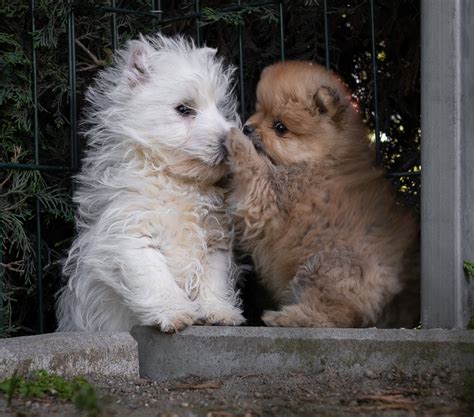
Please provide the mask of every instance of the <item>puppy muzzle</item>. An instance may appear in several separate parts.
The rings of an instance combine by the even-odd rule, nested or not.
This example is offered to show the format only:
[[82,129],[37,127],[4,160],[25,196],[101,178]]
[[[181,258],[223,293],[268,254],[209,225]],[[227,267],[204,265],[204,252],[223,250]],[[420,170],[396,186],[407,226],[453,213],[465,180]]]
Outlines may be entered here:
[[244,135],[248,137],[254,146],[257,152],[262,152],[263,150],[263,143],[260,136],[252,125],[245,124],[247,125],[244,125],[242,132],[243,131]]

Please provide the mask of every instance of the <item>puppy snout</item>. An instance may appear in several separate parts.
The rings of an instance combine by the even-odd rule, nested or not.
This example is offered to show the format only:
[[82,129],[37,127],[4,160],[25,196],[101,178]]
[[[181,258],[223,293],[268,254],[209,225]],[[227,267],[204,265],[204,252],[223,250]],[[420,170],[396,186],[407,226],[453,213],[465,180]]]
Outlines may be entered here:
[[245,124],[243,128],[243,133],[248,136],[248,135],[252,134],[255,130],[255,129],[252,125],[246,124]]
[[262,151],[263,147],[263,144],[260,136],[256,129],[253,125],[249,124],[245,124],[242,130],[242,131],[248,138],[251,141],[255,148],[258,152]]

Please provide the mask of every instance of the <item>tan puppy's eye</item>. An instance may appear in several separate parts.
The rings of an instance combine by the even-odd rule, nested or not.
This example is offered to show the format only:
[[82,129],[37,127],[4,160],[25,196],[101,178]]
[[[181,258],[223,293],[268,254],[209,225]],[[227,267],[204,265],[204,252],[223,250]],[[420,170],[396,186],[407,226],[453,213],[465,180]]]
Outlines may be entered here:
[[277,134],[282,135],[288,131],[288,130],[285,125],[281,122],[279,121],[277,121],[273,123],[273,128],[276,132]]

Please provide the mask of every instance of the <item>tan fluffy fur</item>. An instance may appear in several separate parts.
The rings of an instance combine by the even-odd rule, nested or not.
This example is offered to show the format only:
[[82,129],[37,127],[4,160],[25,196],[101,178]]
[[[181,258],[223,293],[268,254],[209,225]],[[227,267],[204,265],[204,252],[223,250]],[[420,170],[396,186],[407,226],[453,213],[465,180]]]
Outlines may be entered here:
[[[353,105],[350,94],[338,78],[320,66],[307,62],[284,62],[265,68],[257,88],[256,112],[246,123],[255,130],[246,136],[234,128],[229,137],[230,166],[233,172],[233,189],[230,199],[243,249],[251,253],[259,277],[282,307],[279,311],[267,311],[262,318],[269,326],[306,326],[321,327],[416,326],[419,314],[418,275],[418,227],[413,214],[397,202],[396,193],[381,169],[375,166],[373,153],[361,116]],[[282,134],[276,133],[275,122],[281,122],[288,130]]]

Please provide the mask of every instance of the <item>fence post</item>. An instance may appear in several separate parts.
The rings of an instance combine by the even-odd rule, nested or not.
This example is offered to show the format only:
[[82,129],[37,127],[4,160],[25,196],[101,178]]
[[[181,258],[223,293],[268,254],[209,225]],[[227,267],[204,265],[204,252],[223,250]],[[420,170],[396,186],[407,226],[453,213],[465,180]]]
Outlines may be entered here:
[[421,80],[422,170],[422,327],[465,328],[473,312],[474,285],[466,279],[463,269],[463,260],[474,260],[474,65],[474,3],[470,0],[422,0],[421,17]]

